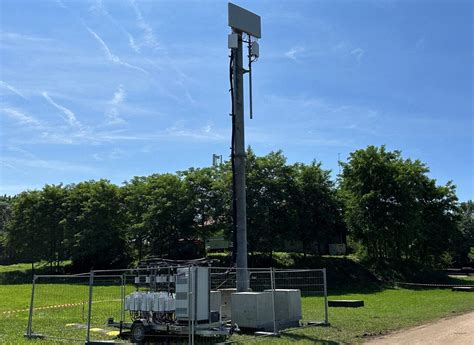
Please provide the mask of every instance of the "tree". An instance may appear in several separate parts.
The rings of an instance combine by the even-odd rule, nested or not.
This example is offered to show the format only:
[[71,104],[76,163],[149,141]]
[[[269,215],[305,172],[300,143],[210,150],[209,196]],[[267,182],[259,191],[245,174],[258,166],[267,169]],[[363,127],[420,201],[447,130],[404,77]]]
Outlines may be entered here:
[[272,152],[265,156],[261,157],[257,157],[249,147],[247,153],[247,230],[249,252],[261,251],[271,255],[274,249],[283,241],[283,237],[287,234],[292,227],[292,225],[288,210],[290,203],[290,192],[292,176],[292,168],[286,164],[286,159],[281,151]]
[[188,194],[188,198],[193,214],[193,232],[204,241],[214,234],[225,229],[228,225],[228,214],[231,201],[229,197],[228,188],[223,182],[225,171],[225,167],[207,167],[199,169],[191,168],[179,174],[183,179]]
[[53,264],[55,263],[58,268],[61,261],[65,260],[67,254],[64,245],[64,228],[62,223],[64,218],[64,204],[67,194],[67,190],[61,185],[45,185],[41,192],[41,196],[37,205],[37,223],[41,224],[44,241],[44,254],[43,258],[47,260],[50,264],[51,270],[53,269]]
[[156,174],[146,177],[136,177],[124,187],[124,200],[128,215],[129,238],[138,250],[139,258],[146,255],[167,256],[171,254],[179,239],[186,238],[193,235],[194,208],[186,185],[178,175],[170,174]]
[[12,207],[11,205],[12,201],[12,197],[6,196],[0,196],[0,263],[7,262],[11,257],[11,253],[9,253],[8,246],[7,238],[8,232],[8,228],[11,221],[12,215]]
[[183,182],[177,175],[169,174],[154,174],[148,178],[149,187],[148,196],[150,199],[149,206],[144,216],[145,225],[149,231],[150,237],[150,247],[152,255],[166,256],[171,254],[179,239],[188,237],[193,235],[192,227],[194,216],[193,210],[187,193],[186,186]]
[[74,185],[68,186],[69,191],[65,203],[65,218],[62,223],[65,228],[66,237],[65,241],[75,268],[83,270],[114,267],[125,265],[127,257],[124,244],[124,219],[118,187],[105,180],[84,182]]
[[367,257],[379,263],[386,262],[395,267],[401,267],[402,262],[412,262],[426,266],[435,266],[440,263],[443,255],[451,251],[456,232],[454,213],[456,209],[455,187],[450,183],[445,186],[436,186],[435,181],[426,176],[429,171],[426,165],[417,160],[403,159],[399,151],[388,152],[384,146],[378,147],[370,146],[363,150],[358,150],[350,154],[349,162],[343,164],[340,187],[345,206],[344,216],[352,237],[363,244],[367,252]]
[[30,262],[34,271],[34,263],[44,258],[46,253],[45,244],[45,234],[41,218],[42,216],[40,204],[41,198],[41,191],[27,191],[21,193],[14,198],[11,206],[12,218],[7,229],[7,243],[13,258],[16,262]]
[[149,207],[150,199],[147,195],[149,191],[148,180],[146,177],[135,177],[129,182],[125,182],[125,184],[121,190],[122,201],[126,220],[126,235],[127,245],[131,250],[132,256],[140,261],[148,251],[147,243],[148,245],[149,243],[151,235],[149,230],[145,225],[144,216]]
[[456,254],[457,262],[463,265],[466,265],[470,263],[474,263],[474,202],[471,200],[461,203],[458,212],[458,226],[460,234],[458,244],[458,250]]
[[[321,244],[328,244],[330,240],[340,243],[344,242],[344,226],[342,221],[341,208],[338,201],[334,184],[330,178],[330,171],[321,169],[321,164],[314,161],[308,165],[297,163],[292,166],[294,178],[291,196],[292,212],[294,228],[294,233],[301,242],[304,254],[310,251],[310,245],[318,243],[318,254]],[[291,238],[291,234],[288,234],[287,238]]]

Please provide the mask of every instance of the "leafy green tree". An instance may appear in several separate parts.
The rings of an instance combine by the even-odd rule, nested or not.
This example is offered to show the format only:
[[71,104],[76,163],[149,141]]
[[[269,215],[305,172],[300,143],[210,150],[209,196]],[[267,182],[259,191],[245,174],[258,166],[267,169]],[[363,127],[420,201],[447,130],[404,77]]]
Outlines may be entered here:
[[134,243],[140,258],[147,255],[160,256],[169,256],[180,239],[194,236],[193,227],[195,216],[193,204],[188,191],[187,186],[179,176],[174,174],[155,174],[147,177],[137,177],[125,185],[123,193],[124,202],[128,217],[129,240]]
[[121,201],[118,187],[105,180],[78,183],[80,184],[68,186],[69,191],[65,203],[65,218],[62,224],[65,228],[66,238],[65,242],[69,251],[74,267],[83,270],[114,267],[125,265],[127,256],[125,248],[124,233],[124,218],[121,206]]
[[458,210],[458,226],[460,233],[456,258],[459,263],[463,265],[471,263],[474,263],[474,203],[472,200],[468,200],[468,201],[460,203],[460,206]]
[[32,262],[40,260],[45,260],[49,262],[52,270],[55,262],[58,267],[61,260],[64,260],[66,255],[64,247],[64,229],[61,223],[64,217],[63,204],[66,194],[66,192],[62,185],[46,185],[41,191],[32,191],[24,192],[12,199],[11,220],[8,227],[8,235],[6,239],[10,248],[17,260],[27,261]]
[[30,262],[34,271],[34,263],[44,258],[46,253],[45,242],[45,234],[42,222],[41,203],[42,192],[38,191],[27,191],[19,194],[14,198],[11,206],[12,216],[11,221],[7,227],[7,243],[13,259],[17,262]]
[[37,208],[37,218],[36,223],[41,225],[42,236],[44,241],[43,246],[44,254],[43,258],[49,262],[52,270],[55,262],[58,268],[62,260],[66,259],[66,252],[64,246],[64,228],[62,224],[64,217],[64,208],[63,203],[65,203],[67,191],[62,185],[45,185],[41,191],[41,196],[36,206]]
[[130,181],[125,183],[125,185],[121,188],[122,204],[126,220],[126,237],[127,245],[130,249],[132,256],[140,261],[143,259],[144,255],[149,254],[149,245],[151,236],[150,229],[145,225],[144,216],[148,209],[151,201],[148,195],[149,189],[148,179],[145,177],[135,177]]
[[188,237],[193,235],[192,229],[194,217],[193,209],[189,200],[186,186],[178,176],[173,174],[154,174],[148,178],[149,187],[148,196],[150,199],[149,206],[144,216],[144,222],[150,234],[150,248],[153,255],[165,256],[172,253],[173,247],[177,244],[179,239]]
[[454,213],[456,209],[455,187],[449,183],[445,186],[436,186],[435,181],[426,176],[429,171],[426,165],[417,160],[403,159],[399,151],[388,152],[384,146],[378,147],[370,146],[363,150],[357,150],[351,154],[348,162],[343,164],[340,188],[345,204],[344,216],[352,237],[363,244],[367,251],[368,258],[378,263],[385,262],[396,267],[401,267],[402,262],[412,262],[426,266],[435,266],[440,263],[442,255],[451,251],[456,232]]
[[282,243],[283,238],[289,231],[293,225],[289,216],[290,194],[292,175],[292,168],[286,164],[286,159],[281,151],[272,152],[265,156],[257,157],[249,147],[247,153],[247,230],[249,252],[263,251],[271,255],[275,248]]
[[188,197],[193,214],[193,232],[203,240],[205,240],[217,232],[222,232],[228,225],[228,215],[230,202],[228,188],[223,181],[225,172],[225,168],[221,167],[208,167],[199,169],[191,168],[186,171],[180,173],[186,186]]
[[12,197],[6,196],[0,196],[0,263],[4,263],[8,262],[11,258],[8,249],[7,234],[8,236],[8,228],[11,221],[12,215],[12,207],[11,205],[12,201]]
[[321,164],[314,161],[308,165],[298,163],[293,165],[293,188],[291,198],[291,207],[293,219],[292,223],[294,232],[287,234],[287,238],[292,238],[293,234],[301,241],[304,254],[311,251],[310,245],[317,243],[319,252],[319,245],[323,244],[327,244],[331,241],[339,243],[343,243],[345,239],[340,205],[337,198],[335,186],[330,177],[330,171],[322,169]]

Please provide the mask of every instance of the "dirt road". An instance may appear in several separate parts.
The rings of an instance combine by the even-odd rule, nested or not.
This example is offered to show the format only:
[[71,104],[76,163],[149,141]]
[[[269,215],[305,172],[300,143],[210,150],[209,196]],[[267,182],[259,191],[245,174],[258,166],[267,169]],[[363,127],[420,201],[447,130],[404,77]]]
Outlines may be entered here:
[[452,344],[459,345],[474,345],[474,312],[439,320],[433,323],[412,328],[374,339],[365,343],[365,345],[436,345],[448,345]]

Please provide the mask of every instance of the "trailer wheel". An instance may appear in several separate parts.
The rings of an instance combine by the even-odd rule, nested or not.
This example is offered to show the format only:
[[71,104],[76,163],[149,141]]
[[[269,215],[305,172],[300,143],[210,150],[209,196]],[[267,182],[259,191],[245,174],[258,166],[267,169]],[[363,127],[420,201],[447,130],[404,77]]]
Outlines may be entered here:
[[140,322],[136,322],[132,325],[131,332],[131,339],[133,343],[140,343],[144,340],[146,333],[144,325]]

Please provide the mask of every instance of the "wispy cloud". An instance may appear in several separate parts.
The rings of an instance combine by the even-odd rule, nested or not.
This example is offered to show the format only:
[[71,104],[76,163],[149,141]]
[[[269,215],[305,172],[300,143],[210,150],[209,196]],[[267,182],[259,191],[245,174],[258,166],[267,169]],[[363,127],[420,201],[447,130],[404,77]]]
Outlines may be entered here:
[[355,58],[355,60],[359,63],[361,62],[366,53],[366,51],[362,48],[350,42],[344,41],[339,41],[338,43],[332,46],[332,51],[336,54],[345,57],[349,56]]
[[119,109],[120,105],[124,102],[126,95],[125,88],[124,90],[123,85],[119,85],[117,90],[115,92],[113,98],[109,103],[109,108],[106,112],[106,123],[112,125],[119,124],[123,124],[127,122],[119,116]]
[[100,36],[94,31],[86,25],[84,24],[85,27],[88,31],[97,41],[100,45],[106,56],[109,61],[115,64],[120,65],[148,74],[148,72],[142,68],[138,66],[133,65],[123,61],[117,56],[112,53],[110,49]]
[[65,119],[69,124],[71,126],[81,128],[82,126],[80,122],[77,119],[74,112],[67,108],[55,102],[49,95],[45,90],[44,92],[42,92],[43,97],[53,106],[59,110],[65,115]]
[[67,5],[66,7],[65,4],[61,1],[63,0],[56,0],[56,2],[58,5],[59,6],[62,8],[67,9]]
[[54,41],[53,39],[23,34],[19,33],[11,32],[6,32],[2,31],[1,33],[0,31],[0,40],[3,41],[12,41],[18,43],[24,42],[26,41],[40,43],[50,42]]
[[92,158],[96,161],[113,160],[119,159],[127,156],[127,152],[123,150],[117,148],[113,148],[110,152],[100,153],[96,153],[92,154]]
[[426,41],[424,37],[420,37],[417,41],[415,47],[419,50],[424,50],[426,43]]
[[35,118],[34,117],[27,114],[20,110],[14,108],[8,107],[2,107],[0,110],[1,113],[5,114],[5,115],[21,124],[27,125],[38,126],[40,125],[40,122]]
[[351,50],[350,54],[354,56],[355,56],[356,60],[360,63],[365,53],[365,50],[359,47],[352,50]]
[[161,47],[157,40],[153,30],[151,26],[145,19],[135,0],[129,0],[132,7],[135,13],[136,18],[138,27],[143,30],[143,37],[140,43],[138,44],[133,41],[133,37],[130,35],[132,37],[131,46],[132,42],[139,52],[140,46],[150,47],[148,48],[157,49]]
[[284,53],[285,57],[296,61],[299,55],[305,51],[305,48],[301,46],[296,46],[289,49],[289,50]]
[[95,168],[85,165],[71,163],[64,161],[49,160],[37,159],[32,159],[30,158],[26,159],[14,157],[7,157],[2,157],[2,162],[7,164],[13,167],[26,167],[38,169],[52,170],[64,172],[81,172],[90,173],[97,172]]
[[[320,98],[303,95],[292,97],[272,95],[265,97],[264,101],[266,109],[271,113],[275,113],[282,121],[287,121],[288,124],[285,130],[293,130],[301,133],[304,132],[309,133],[308,138],[312,138],[310,131],[315,131],[322,134],[324,139],[328,141],[337,140],[341,137],[341,131],[346,132],[350,132],[352,136],[359,135],[381,135],[382,131],[379,131],[380,115],[377,109],[366,105],[341,103]],[[276,127],[273,131],[280,131]],[[297,115],[298,121],[294,120]]]
[[137,53],[141,53],[140,49],[140,45],[136,43],[134,36],[119,23],[109,12],[104,4],[102,0],[97,0],[90,6],[89,10],[94,13],[105,16],[108,20],[114,24],[117,28],[125,34],[131,48]]
[[6,89],[20,97],[26,100],[27,99],[26,96],[17,89],[11,85],[5,82],[0,80],[0,88]]
[[195,129],[191,128],[186,128],[181,124],[177,124],[168,128],[163,132],[159,134],[159,137],[164,138],[183,138],[190,139],[198,141],[223,141],[228,139],[222,131],[214,130],[210,124],[208,124],[204,127]]

